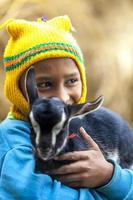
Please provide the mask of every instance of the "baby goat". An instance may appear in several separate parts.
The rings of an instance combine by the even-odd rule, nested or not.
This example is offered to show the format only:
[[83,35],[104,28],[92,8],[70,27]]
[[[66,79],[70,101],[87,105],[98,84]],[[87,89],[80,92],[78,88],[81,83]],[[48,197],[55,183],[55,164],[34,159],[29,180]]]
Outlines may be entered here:
[[87,132],[95,141],[98,144],[106,159],[113,159],[118,163],[124,168],[128,168],[133,169],[133,133],[130,129],[125,121],[120,117],[116,114],[107,109],[101,107],[103,100],[102,96],[93,102],[89,103],[89,102],[82,104],[66,105],[63,101],[58,98],[54,97],[48,98],[44,98],[38,97],[37,90],[35,86],[36,82],[35,83],[34,70],[32,66],[27,72],[26,77],[27,98],[28,98],[31,109],[29,117],[31,124],[31,141],[33,146],[36,162],[36,170],[43,172],[48,169],[60,167],[63,164],[69,163],[69,161],[60,161],[54,160],[55,156],[68,152],[74,151],[85,150],[89,149],[89,146],[82,137],[79,132],[80,126],[84,127]]

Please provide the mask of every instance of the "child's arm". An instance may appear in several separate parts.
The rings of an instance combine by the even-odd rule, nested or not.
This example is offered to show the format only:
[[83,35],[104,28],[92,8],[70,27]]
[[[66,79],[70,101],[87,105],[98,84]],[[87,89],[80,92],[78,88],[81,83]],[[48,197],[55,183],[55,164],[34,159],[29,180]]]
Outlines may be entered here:
[[115,162],[114,164],[114,173],[112,178],[110,182],[106,185],[96,189],[96,191],[97,191],[106,196],[107,199],[114,200],[132,200],[133,198],[133,171],[127,169],[123,169],[118,165]]
[[[91,144],[90,150],[82,152],[74,152],[65,154],[57,158],[62,160],[66,159],[71,160],[71,159],[77,161],[74,163],[70,164],[70,170],[68,166],[65,166],[59,168],[61,169],[52,170],[53,175],[54,174],[58,174],[58,176],[57,176],[60,181],[65,183],[70,186],[74,185],[79,188],[79,185],[83,185],[85,187],[93,187],[94,190],[98,192],[102,195],[104,195],[103,200],[105,196],[108,200],[131,200],[133,197],[133,171],[127,169],[123,169],[112,161],[110,160],[109,162],[105,160],[101,153],[100,149],[90,136],[82,129],[81,128],[81,132],[83,136],[89,144],[90,146]],[[107,164],[111,164],[113,170],[109,170],[109,173],[106,173],[106,165],[109,165]],[[94,185],[105,185],[98,188],[94,187]],[[86,170],[83,175],[83,169],[84,171],[86,167]],[[70,181],[71,179],[72,176],[73,182]],[[84,160],[87,160],[86,165]],[[76,170],[80,170],[78,172],[78,174]],[[88,162],[87,159],[87,154],[88,156]],[[79,165],[80,167],[77,166]],[[69,181],[68,179],[69,176]],[[79,159],[80,156],[80,160]],[[80,165],[79,164],[80,161]]]
[[0,167],[1,165],[0,172],[1,176],[0,183],[0,199],[5,200],[45,200],[61,200],[59,199],[68,200],[78,200],[78,191],[75,190],[62,185],[61,184],[60,182],[54,181],[50,178],[50,176],[43,174],[38,174],[34,173],[34,166],[35,166],[31,148],[24,146],[19,146],[16,148],[12,149],[6,153],[3,157],[0,158]]

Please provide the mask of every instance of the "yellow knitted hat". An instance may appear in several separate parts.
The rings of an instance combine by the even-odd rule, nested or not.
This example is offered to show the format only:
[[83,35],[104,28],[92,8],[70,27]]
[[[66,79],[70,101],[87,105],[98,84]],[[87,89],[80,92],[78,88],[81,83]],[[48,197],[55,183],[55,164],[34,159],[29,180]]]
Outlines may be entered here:
[[72,27],[71,22],[68,16],[59,16],[47,21],[42,18],[37,21],[17,20],[10,20],[6,25],[7,30],[10,36],[10,38],[4,52],[4,63],[6,74],[6,78],[4,87],[5,91],[5,94],[12,104],[11,111],[14,117],[18,119],[23,119],[23,120],[27,119],[29,108],[28,104],[26,100],[23,96],[19,88],[19,80],[24,71],[36,62],[49,58],[64,57],[68,57],[73,59],[76,63],[78,67],[81,76],[82,84],[82,94],[80,99],[78,103],[84,102],[86,98],[86,85],[85,70],[83,61],[83,57],[80,49],[76,41],[71,33]]

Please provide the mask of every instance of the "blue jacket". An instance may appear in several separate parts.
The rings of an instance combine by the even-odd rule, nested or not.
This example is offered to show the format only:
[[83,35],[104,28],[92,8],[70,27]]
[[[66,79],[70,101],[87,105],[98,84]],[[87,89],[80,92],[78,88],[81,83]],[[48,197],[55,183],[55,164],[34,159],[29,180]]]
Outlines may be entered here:
[[106,185],[102,187],[95,189],[81,189],[77,190],[68,187],[55,180],[53,181],[48,175],[42,174],[36,174],[34,171],[34,166],[35,166],[30,139],[30,128],[28,123],[20,120],[12,119],[5,119],[0,125],[0,200],[62,200],[60,199],[67,200],[133,200],[133,172],[129,170],[125,169],[121,169],[121,167],[114,163],[115,167],[114,174],[111,181]]

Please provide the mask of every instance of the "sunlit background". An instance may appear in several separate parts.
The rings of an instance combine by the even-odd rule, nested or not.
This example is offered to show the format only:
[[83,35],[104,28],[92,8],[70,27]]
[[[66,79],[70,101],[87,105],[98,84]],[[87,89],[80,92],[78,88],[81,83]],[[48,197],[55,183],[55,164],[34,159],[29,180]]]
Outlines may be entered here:
[[[133,128],[133,62],[133,0],[59,0],[29,0],[31,1],[23,0],[0,0],[0,24],[1,24],[10,18],[23,18],[31,20],[35,20],[40,17],[44,16],[49,19],[59,15],[69,15],[77,32],[74,34],[80,45],[83,52],[87,71],[88,98],[90,101],[102,94],[106,97],[103,105],[121,114],[130,124]],[[9,109],[9,103],[4,96],[3,91],[4,75],[3,65],[1,60],[0,65],[0,119],[4,119]],[[2,58],[5,44],[7,43],[8,35],[4,29],[0,31],[0,61]]]

